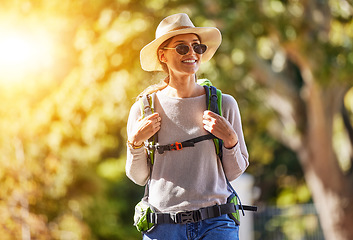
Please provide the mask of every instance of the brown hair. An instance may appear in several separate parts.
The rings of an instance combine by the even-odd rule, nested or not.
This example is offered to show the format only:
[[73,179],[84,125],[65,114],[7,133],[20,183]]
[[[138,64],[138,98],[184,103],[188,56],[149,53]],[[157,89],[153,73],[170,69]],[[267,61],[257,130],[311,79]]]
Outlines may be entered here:
[[[158,57],[158,58],[164,72],[168,74],[167,77],[166,77],[158,83],[150,86],[148,87],[142,92],[138,95],[137,99],[144,95],[151,94],[158,91],[162,90],[168,86],[170,78],[169,75],[169,71],[168,67],[166,63],[160,61],[159,56]],[[169,44],[173,37],[172,37],[163,42],[159,47],[156,54],[159,55],[159,50],[165,47]]]

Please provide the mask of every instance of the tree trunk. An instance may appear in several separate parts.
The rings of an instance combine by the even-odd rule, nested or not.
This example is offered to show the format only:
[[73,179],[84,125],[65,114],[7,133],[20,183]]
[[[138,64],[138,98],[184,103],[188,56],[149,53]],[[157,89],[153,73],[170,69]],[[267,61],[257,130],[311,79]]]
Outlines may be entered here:
[[298,151],[298,155],[301,162],[307,184],[311,190],[315,205],[319,213],[319,217],[324,234],[326,239],[345,240],[349,240],[353,239],[353,229],[351,225],[353,220],[353,189],[353,185],[349,176],[345,176],[339,166],[333,149],[332,140],[332,136],[333,118],[339,109],[338,99],[341,98],[335,89],[330,92],[324,92],[314,82],[307,84],[306,99],[307,129],[303,136],[303,145]]
[[[307,184],[310,188],[315,205],[318,212],[321,225],[327,240],[353,240],[353,227],[351,227],[353,220],[353,189],[353,175],[348,173],[345,175],[339,165],[334,151],[332,142],[333,128],[333,121],[335,114],[339,114],[341,109],[342,99],[347,87],[333,83],[334,86],[319,87],[314,79],[308,62],[296,55],[295,60],[299,67],[304,80],[304,86],[299,93],[294,93],[293,88],[287,78],[273,72],[269,66],[258,58],[254,56],[252,59],[256,67],[253,69],[252,74],[258,82],[272,90],[269,95],[278,97],[277,101],[271,101],[269,96],[267,101],[280,116],[282,127],[276,127],[275,130],[270,130],[273,135],[284,144],[296,152],[301,164]],[[297,131],[288,134],[282,130],[294,124]],[[281,107],[283,102],[290,103],[284,105],[288,108]],[[273,89],[271,86],[277,86]]]
[[[271,90],[267,101],[280,116],[279,126],[269,130],[273,135],[285,145],[296,152],[301,164],[307,184],[311,191],[314,202],[318,212],[321,225],[327,240],[353,240],[353,227],[351,227],[353,220],[353,188],[353,173],[344,173],[340,167],[334,151],[332,141],[334,116],[340,114],[343,96],[349,87],[334,81],[320,86],[313,75],[314,67],[300,52],[297,44],[286,44],[284,48],[288,57],[299,68],[303,81],[303,87],[299,89],[295,87],[290,79],[293,76],[287,76],[273,72],[271,66],[254,55],[249,55],[255,67],[252,70],[252,74],[259,83]],[[297,131],[284,131],[288,127]],[[275,101],[270,100],[276,95]]]

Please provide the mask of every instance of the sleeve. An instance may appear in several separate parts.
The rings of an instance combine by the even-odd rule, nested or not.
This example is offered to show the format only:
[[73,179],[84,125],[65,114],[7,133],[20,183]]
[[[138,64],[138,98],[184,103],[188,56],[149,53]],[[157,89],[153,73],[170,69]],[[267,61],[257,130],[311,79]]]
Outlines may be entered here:
[[223,164],[224,170],[229,181],[233,181],[238,177],[245,171],[249,164],[248,157],[249,157],[243,133],[240,113],[238,105],[236,101],[232,96],[223,93],[222,98],[222,108],[223,116],[230,122],[234,129],[238,137],[238,142],[233,148],[229,149],[223,147],[222,152],[223,150]]
[[[150,173],[150,169],[149,165],[147,161],[147,154],[144,148],[133,149],[127,146],[127,157],[125,169],[127,177],[137,184],[142,186],[146,184]],[[140,108],[138,102],[137,102],[131,107],[130,111],[127,126],[127,137],[134,132],[134,127],[137,127],[137,122],[140,117]]]

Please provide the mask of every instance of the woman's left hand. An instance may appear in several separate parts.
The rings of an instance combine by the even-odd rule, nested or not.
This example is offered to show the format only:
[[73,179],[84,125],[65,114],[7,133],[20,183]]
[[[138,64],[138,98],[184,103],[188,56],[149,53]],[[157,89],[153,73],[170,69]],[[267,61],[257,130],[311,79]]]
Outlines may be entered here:
[[231,124],[223,117],[211,111],[208,110],[204,112],[203,119],[204,129],[206,130],[218,138],[222,140],[223,140],[225,149],[226,148],[231,148],[235,146],[238,142],[238,138],[236,133]]

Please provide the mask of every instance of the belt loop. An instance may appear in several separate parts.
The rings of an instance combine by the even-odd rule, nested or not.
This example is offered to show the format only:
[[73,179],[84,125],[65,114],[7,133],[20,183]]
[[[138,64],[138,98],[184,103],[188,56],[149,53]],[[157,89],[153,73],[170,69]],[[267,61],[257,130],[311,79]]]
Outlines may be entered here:
[[208,218],[208,212],[207,208],[202,208],[198,210],[200,215],[200,220],[204,220]]
[[170,219],[175,223],[177,223],[177,221],[176,217],[177,213],[170,213]]
[[207,209],[208,211],[207,210],[208,214],[208,218],[212,218],[221,216],[221,214],[222,216],[220,207],[218,204],[211,207],[208,207]]
[[197,210],[193,211],[193,218],[195,222],[199,222],[201,219],[201,215],[200,210]]
[[147,216],[147,220],[149,223],[153,223],[153,224],[157,222],[156,219],[156,213],[148,213]]
[[219,206],[218,204],[213,207],[214,211],[215,217],[218,217],[222,215],[221,210],[220,204]]

